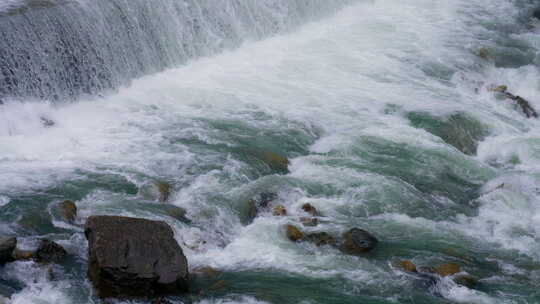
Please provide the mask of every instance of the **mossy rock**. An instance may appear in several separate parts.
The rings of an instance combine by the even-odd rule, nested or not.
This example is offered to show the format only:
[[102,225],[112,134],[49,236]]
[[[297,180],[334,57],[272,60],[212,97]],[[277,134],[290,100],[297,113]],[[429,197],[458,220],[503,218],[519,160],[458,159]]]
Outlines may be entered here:
[[423,129],[439,137],[445,142],[467,155],[476,155],[477,151],[478,143],[486,138],[489,134],[488,128],[475,119],[462,112],[456,112],[447,117],[438,117],[426,112],[411,112],[406,115],[412,126]]
[[392,264],[396,267],[408,272],[417,272],[417,270],[416,266],[412,261],[408,260],[398,260],[400,261],[396,261]]

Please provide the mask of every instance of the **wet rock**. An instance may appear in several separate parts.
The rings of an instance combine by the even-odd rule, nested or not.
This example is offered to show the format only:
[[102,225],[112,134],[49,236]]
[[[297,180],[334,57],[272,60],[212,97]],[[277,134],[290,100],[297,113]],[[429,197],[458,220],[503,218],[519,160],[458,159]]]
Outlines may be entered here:
[[40,117],[40,120],[43,126],[46,127],[53,127],[55,124],[56,123],[52,120],[45,117]]
[[337,240],[332,236],[329,234],[325,232],[320,232],[316,233],[308,234],[305,238],[306,240],[311,242],[318,246],[322,246],[327,245],[335,246],[337,244]]
[[14,260],[27,260],[34,259],[36,255],[37,254],[33,251],[29,251],[25,250],[16,249],[12,252],[12,256]]
[[260,153],[260,157],[262,161],[268,165],[272,170],[277,172],[280,173],[285,174],[289,173],[288,164],[289,166],[289,161],[287,158],[275,153],[266,151]]
[[287,214],[286,208],[282,205],[277,205],[279,206],[274,207],[272,211],[273,216],[286,216]]
[[491,58],[491,54],[489,50],[487,48],[483,47],[477,51],[477,55],[481,58],[487,60]]
[[13,261],[13,259],[12,254],[16,247],[17,243],[17,239],[14,237],[0,237],[0,264],[2,264]]
[[291,225],[286,225],[286,234],[289,239],[294,242],[297,242],[303,239],[304,238],[304,234],[300,229],[295,226]]
[[511,94],[512,93],[507,92],[508,87],[504,85],[499,85],[501,86],[491,87],[493,88],[488,88],[488,90],[499,93],[503,94],[505,97],[516,102],[516,103],[521,109],[527,118],[532,118],[530,117],[538,118],[539,116],[535,109],[531,106],[529,102],[523,98],[519,96]]
[[60,213],[66,220],[70,222],[74,222],[77,216],[77,208],[74,202],[70,200],[65,200],[59,204]]
[[159,201],[162,202],[167,202],[170,196],[171,192],[171,186],[169,183],[161,181],[155,183],[158,189],[159,195]]
[[455,274],[461,272],[461,269],[459,264],[453,263],[446,263],[438,266],[433,269],[435,273],[441,276],[442,277],[450,276]]
[[357,228],[353,228],[343,234],[343,242],[339,248],[344,252],[350,254],[362,254],[370,251],[376,247],[378,243],[378,240],[368,232],[362,229]]
[[174,233],[170,226],[163,222],[116,216],[90,216],[87,221],[85,227],[85,232],[89,245],[88,275],[97,291],[98,296],[102,298],[117,297],[144,296],[182,292],[188,291],[188,264],[182,250],[174,238]]
[[401,260],[394,262],[394,266],[404,270],[408,272],[417,272],[417,270],[416,266],[412,261],[408,260]]
[[460,112],[455,113],[445,118],[441,117],[437,117],[425,112],[412,112],[407,114],[407,117],[410,121],[412,126],[423,129],[434,135],[438,136],[445,142],[467,155],[476,155],[477,151],[478,143],[486,138],[489,134],[488,129],[478,121],[464,113]]
[[453,279],[456,284],[461,285],[471,289],[475,288],[477,285],[477,279],[470,275],[459,275],[454,278]]
[[273,201],[277,198],[277,194],[270,192],[263,192],[258,195],[247,202],[248,208],[248,215],[246,223],[247,224],[251,223],[256,216],[262,211],[268,210],[271,203]]
[[301,209],[312,216],[319,216],[319,214],[316,208],[312,205],[308,203],[302,205]]
[[56,243],[50,240],[46,239],[42,239],[35,254],[35,258],[37,262],[43,263],[58,262],[65,258],[67,253],[63,247]]
[[313,227],[317,226],[319,222],[317,218],[315,218],[301,217],[300,220],[303,226],[312,227]]

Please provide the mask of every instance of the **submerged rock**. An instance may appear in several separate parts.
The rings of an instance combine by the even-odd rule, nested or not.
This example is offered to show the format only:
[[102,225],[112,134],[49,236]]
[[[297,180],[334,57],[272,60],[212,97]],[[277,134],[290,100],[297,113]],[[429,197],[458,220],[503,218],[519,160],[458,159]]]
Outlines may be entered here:
[[416,274],[417,270],[416,266],[412,261],[408,260],[400,260],[395,262],[394,261],[394,266],[402,269],[408,272],[415,272]]
[[320,232],[316,233],[308,234],[304,239],[313,243],[317,246],[321,246],[328,245],[334,246],[338,244],[337,240],[334,237],[329,234],[325,232]]
[[468,288],[473,289],[476,287],[478,282],[476,278],[470,275],[468,275],[462,274],[464,275],[459,275],[454,278],[453,277],[454,282],[460,285],[464,286]]
[[270,206],[272,201],[273,201],[277,198],[277,194],[272,192],[263,192],[255,197],[247,201],[248,214],[246,224],[251,223],[256,216],[262,211],[268,210]]
[[2,264],[13,261],[13,259],[12,254],[16,247],[17,243],[17,239],[14,237],[0,237],[0,264]]
[[432,114],[425,112],[412,112],[407,114],[407,117],[413,126],[417,128],[421,128],[439,137],[445,142],[467,155],[476,155],[478,143],[486,138],[489,134],[487,128],[478,121],[464,113],[458,112],[451,115],[445,118],[433,116]]
[[188,264],[182,250],[174,238],[173,230],[164,222],[133,218],[114,216],[90,216],[87,221],[85,227],[85,232],[89,245],[88,275],[101,298],[115,297],[148,296],[171,293],[184,292],[188,290]]
[[260,159],[268,165],[272,170],[277,172],[280,173],[285,174],[289,173],[288,164],[289,166],[289,161],[287,158],[276,153],[266,151],[260,153]]
[[368,232],[362,229],[357,228],[353,228],[343,234],[343,242],[339,248],[344,252],[350,254],[362,254],[370,251],[374,249],[378,244],[378,240]]
[[155,183],[157,187],[159,194],[159,201],[162,202],[167,202],[170,196],[171,190],[171,186],[169,183],[161,181]]
[[35,254],[35,258],[37,262],[43,263],[58,262],[62,260],[67,254],[64,248],[58,244],[50,240],[46,239],[42,239]]
[[286,225],[286,234],[288,238],[289,239],[294,242],[297,242],[303,239],[304,238],[304,234],[300,229],[293,225]]
[[313,227],[318,225],[319,222],[317,218],[315,218],[301,217],[300,220],[303,226]]
[[435,273],[441,276],[442,277],[450,276],[455,274],[461,272],[461,269],[459,264],[453,263],[446,263],[438,266],[433,269]]
[[69,200],[65,200],[59,204],[60,213],[66,220],[70,222],[74,222],[77,216],[77,207],[73,201]]

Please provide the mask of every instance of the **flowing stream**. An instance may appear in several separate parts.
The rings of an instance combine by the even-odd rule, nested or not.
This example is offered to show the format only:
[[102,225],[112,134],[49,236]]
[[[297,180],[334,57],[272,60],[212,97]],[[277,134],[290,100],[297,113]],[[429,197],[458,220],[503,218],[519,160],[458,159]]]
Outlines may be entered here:
[[[191,294],[163,299],[164,303],[272,303],[276,304],[357,303],[477,303],[540,304],[540,120],[526,117],[513,102],[489,90],[492,86],[507,85],[510,93],[521,96],[540,111],[540,21],[532,16],[539,3],[532,0],[134,0],[0,0],[0,235],[17,235],[20,248],[33,249],[40,238],[50,238],[65,247],[69,255],[65,263],[46,265],[24,260],[0,267],[0,294],[11,298],[12,304],[72,304],[99,303],[86,276],[87,245],[82,226],[89,215],[123,215],[164,221],[171,225],[192,269],[209,266],[219,271],[218,286],[213,279],[196,281]],[[319,225],[302,229],[338,235],[353,227],[365,228],[379,239],[379,246],[365,257],[349,256],[332,247],[290,242],[283,227],[305,215],[300,206],[309,202],[322,213]],[[459,263],[464,271],[478,279],[476,289],[460,286],[447,277],[427,289],[411,275],[393,266],[396,260],[410,260],[419,266],[432,266],[447,262]],[[276,193],[274,204],[284,205],[289,215],[278,218],[265,211],[250,222],[248,200],[263,193]],[[75,224],[64,221],[54,206],[67,198],[75,202],[80,213]],[[289,158],[288,172],[277,171],[263,159],[269,152]],[[159,202],[155,182],[172,186],[168,202]],[[115,300],[110,303],[152,303],[145,300]]]

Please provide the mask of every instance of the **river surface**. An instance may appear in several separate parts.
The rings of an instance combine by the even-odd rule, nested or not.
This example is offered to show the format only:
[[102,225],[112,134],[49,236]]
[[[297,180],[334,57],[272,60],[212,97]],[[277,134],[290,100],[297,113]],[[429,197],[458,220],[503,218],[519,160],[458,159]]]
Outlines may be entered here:
[[[483,303],[540,304],[540,120],[526,117],[513,102],[488,89],[502,84],[540,110],[540,22],[531,16],[539,4],[531,0],[407,0],[219,0],[114,0],[40,1],[0,0],[0,171],[0,234],[18,236],[20,248],[33,249],[40,238],[53,239],[70,253],[66,262],[49,266],[23,260],[0,267],[0,295],[10,296],[13,304],[70,304],[99,303],[86,276],[87,245],[82,226],[89,215],[123,215],[165,221],[173,227],[176,237],[188,259],[191,270],[208,266],[220,271],[217,278],[195,281],[192,294],[164,299],[163,303],[272,303],[276,304],[357,303]],[[303,230],[338,235],[353,227],[365,228],[379,239],[379,246],[365,257],[349,256],[332,247],[288,241],[283,227],[305,215],[300,206],[309,202],[321,212],[320,225]],[[460,263],[463,271],[479,279],[476,288],[470,289],[445,278],[432,287],[421,286],[416,277],[393,266],[397,260],[410,260],[419,266],[433,266],[448,262]],[[262,193],[276,193],[274,204],[285,205],[289,215],[277,218],[264,211],[250,223],[248,201]],[[54,207],[66,198],[74,201],[80,211],[76,223],[65,222]],[[263,159],[270,152],[290,159],[288,172],[278,172]],[[171,184],[171,196],[166,203],[159,202],[155,182]],[[110,303],[153,303],[145,300],[115,300]]]

